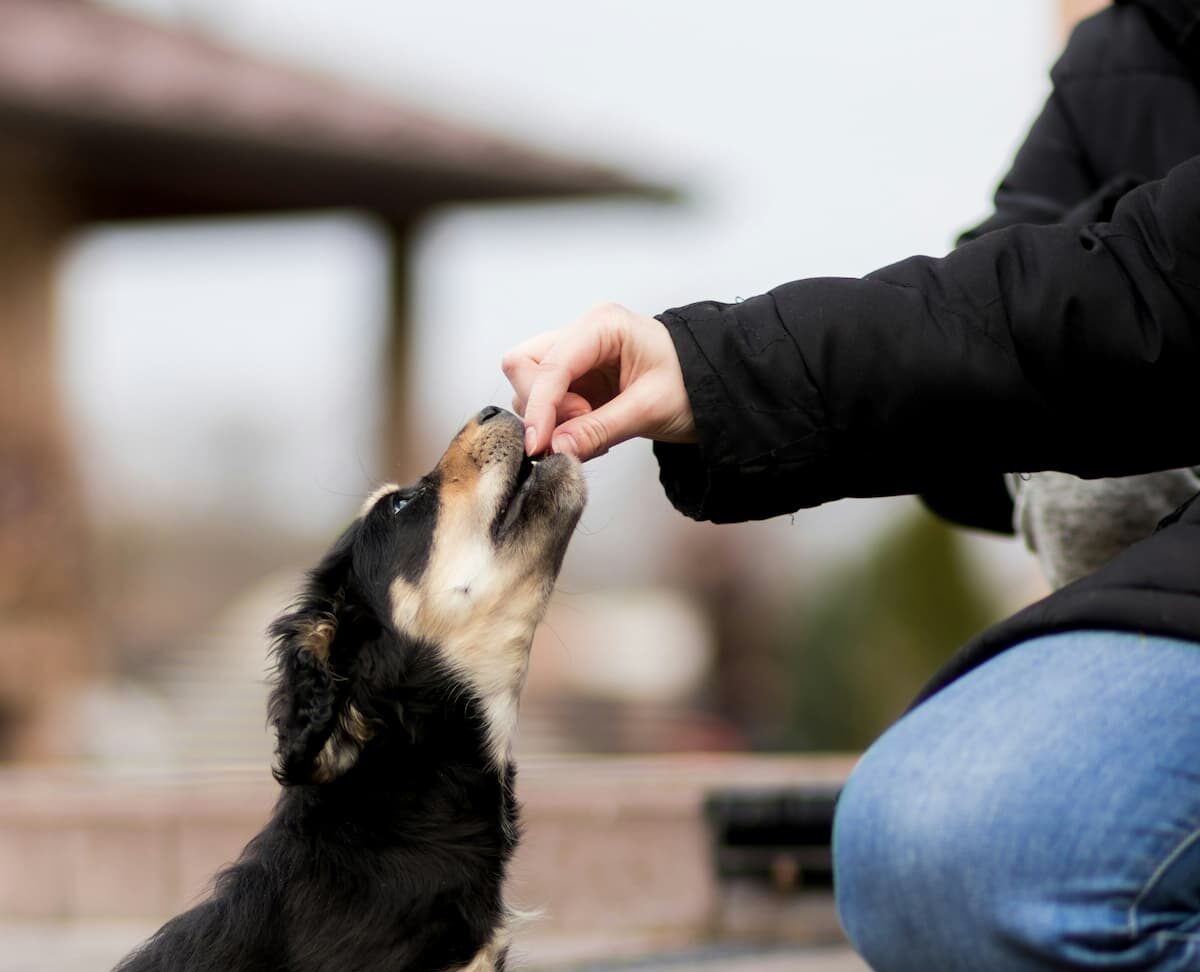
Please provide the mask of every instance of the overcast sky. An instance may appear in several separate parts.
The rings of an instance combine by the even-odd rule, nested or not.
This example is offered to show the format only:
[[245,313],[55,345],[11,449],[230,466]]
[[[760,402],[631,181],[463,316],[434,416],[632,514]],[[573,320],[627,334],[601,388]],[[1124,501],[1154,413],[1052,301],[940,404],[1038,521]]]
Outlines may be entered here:
[[[1054,5],[1047,0],[842,0],[838,2],[627,0],[580,5],[542,0],[508,0],[501,4],[383,0],[122,0],[121,5],[196,23],[238,45],[328,72],[545,147],[603,161],[679,186],[689,197],[685,205],[605,204],[462,208],[442,213],[427,224],[416,251],[416,359],[411,397],[430,442],[443,442],[467,414],[488,402],[509,402],[497,365],[503,349],[530,333],[565,323],[597,300],[614,299],[649,312],[704,297],[731,300],[804,275],[858,275],[916,252],[944,253],[957,232],[984,214],[991,191],[1047,90],[1046,72],[1056,48]],[[353,508],[379,471],[374,464],[375,380],[385,267],[378,238],[367,224],[325,217],[250,225],[90,234],[72,253],[63,282],[65,368],[97,505],[110,513],[131,502],[145,509],[206,511],[238,497],[264,503],[282,523],[327,529]],[[646,542],[648,525],[667,515],[644,444],[623,447],[588,468],[594,497],[585,521],[590,543],[616,550]],[[805,535],[838,537],[892,508],[858,503],[852,511],[804,514]]]

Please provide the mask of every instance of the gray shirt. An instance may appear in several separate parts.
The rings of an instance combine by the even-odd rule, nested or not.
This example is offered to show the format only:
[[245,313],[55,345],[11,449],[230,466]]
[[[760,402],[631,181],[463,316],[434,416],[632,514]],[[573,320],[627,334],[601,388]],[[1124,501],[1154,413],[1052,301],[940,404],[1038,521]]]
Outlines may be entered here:
[[1130,545],[1150,535],[1159,521],[1200,490],[1200,467],[1120,478],[1085,480],[1063,473],[1049,472],[1008,476],[1008,486],[1014,500],[1014,528],[1023,536],[1029,549],[1038,556],[1044,575],[1054,590],[1094,571]]

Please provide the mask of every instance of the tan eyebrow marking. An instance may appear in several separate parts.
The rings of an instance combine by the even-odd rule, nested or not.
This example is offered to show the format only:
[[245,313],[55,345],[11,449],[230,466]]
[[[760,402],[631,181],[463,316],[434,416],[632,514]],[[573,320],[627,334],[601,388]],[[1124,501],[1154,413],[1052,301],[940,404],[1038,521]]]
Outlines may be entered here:
[[400,489],[399,485],[394,483],[388,482],[379,487],[370,494],[361,506],[358,516],[359,519],[365,517],[372,507],[384,496]]

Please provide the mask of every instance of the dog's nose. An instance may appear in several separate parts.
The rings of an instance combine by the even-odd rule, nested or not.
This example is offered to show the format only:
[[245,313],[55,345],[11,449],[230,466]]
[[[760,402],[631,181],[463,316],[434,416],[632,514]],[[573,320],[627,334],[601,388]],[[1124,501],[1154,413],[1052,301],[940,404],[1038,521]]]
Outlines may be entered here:
[[501,408],[493,405],[489,405],[480,411],[477,418],[478,424],[482,425],[496,416],[505,412]]

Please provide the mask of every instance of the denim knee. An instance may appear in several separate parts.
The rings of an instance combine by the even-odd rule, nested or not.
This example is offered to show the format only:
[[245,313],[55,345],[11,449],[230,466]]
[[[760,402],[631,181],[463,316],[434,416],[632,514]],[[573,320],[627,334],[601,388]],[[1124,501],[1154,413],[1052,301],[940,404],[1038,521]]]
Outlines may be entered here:
[[948,777],[942,787],[920,772],[905,776],[903,761],[884,768],[875,758],[860,764],[843,791],[836,813],[834,835],[835,884],[838,913],[847,937],[875,972],[959,972],[992,968],[1015,972],[1103,969],[1193,972],[1200,967],[1200,922],[1195,911],[1200,871],[1200,838],[1164,860],[1141,894],[1133,898],[1119,886],[1108,887],[1104,876],[1057,871],[1048,844],[1072,840],[1069,821],[1056,833],[1053,827],[1038,826],[1018,807],[1005,808],[1005,796],[974,785],[969,792]]
[[[868,756],[855,770],[839,798],[834,827],[835,892],[839,917],[847,936],[861,956],[878,972],[923,972],[955,968],[946,952],[956,943],[942,940],[950,908],[962,907],[968,895],[962,885],[964,877],[979,867],[969,860],[977,854],[961,836],[951,834],[948,820],[935,818],[929,798],[935,796],[923,780],[916,791],[905,787],[902,773],[881,770],[881,763]],[[987,911],[976,901],[972,909],[973,937],[986,934]],[[953,926],[962,924],[962,914],[951,917]]]
[[1004,794],[991,791],[981,780],[965,781],[950,766],[945,773],[932,772],[919,753],[902,754],[886,744],[872,751],[851,777],[839,801],[835,823],[835,883],[839,917],[851,942],[876,972],[948,972],[984,968],[1019,970],[1058,967],[1027,962],[1020,957],[1056,953],[1057,918],[1040,926],[1041,891],[1049,891],[1032,878],[1022,894],[1014,894],[1013,868],[1020,868],[1020,848],[1037,842],[1039,835],[1022,833],[1023,816],[1004,811]]
[[834,828],[835,885],[839,915],[850,940],[876,972],[951,972],[995,968],[1013,972],[1085,969],[1193,972],[1200,967],[1200,792],[1190,759],[1200,741],[1200,718],[1191,718],[1191,700],[1200,689],[1200,657],[1192,647],[1181,654],[1112,637],[1100,646],[1059,636],[1047,661],[1036,645],[1012,651],[905,717],[868,750],[841,793]]

